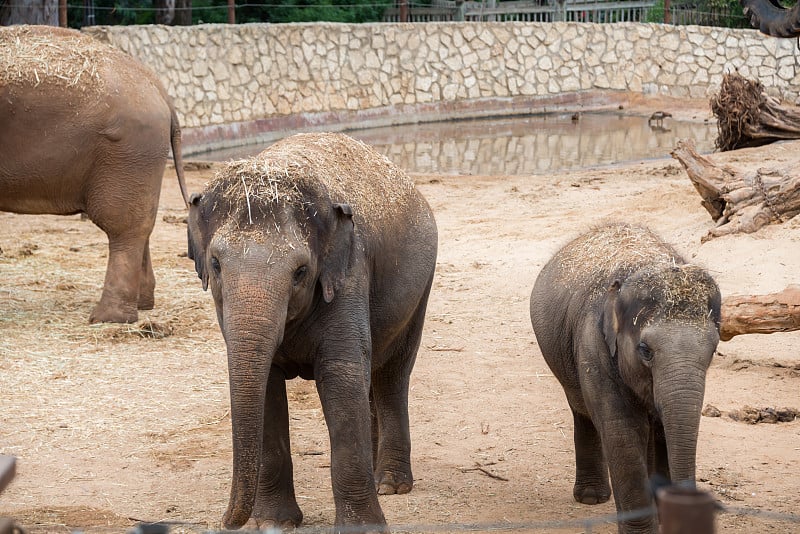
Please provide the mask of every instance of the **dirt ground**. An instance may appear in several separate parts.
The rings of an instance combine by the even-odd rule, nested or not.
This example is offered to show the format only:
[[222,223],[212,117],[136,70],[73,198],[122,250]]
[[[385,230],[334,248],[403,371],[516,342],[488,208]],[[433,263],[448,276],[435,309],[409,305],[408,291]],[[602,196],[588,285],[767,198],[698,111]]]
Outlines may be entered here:
[[[457,531],[477,522],[475,530],[506,529],[524,532],[616,532],[616,527],[601,521],[614,511],[612,502],[596,506],[577,505],[572,498],[574,467],[571,418],[563,393],[539,353],[528,315],[528,298],[538,271],[559,246],[597,223],[613,219],[647,224],[714,275],[724,295],[770,293],[797,282],[800,265],[800,217],[753,233],[700,241],[713,224],[682,168],[675,160],[657,160],[623,166],[539,176],[412,176],[435,210],[440,233],[439,259],[422,344],[412,379],[410,406],[415,487],[409,495],[380,497],[388,521],[395,531]],[[151,242],[157,281],[155,310],[141,313],[138,325],[88,325],[88,314],[99,296],[106,264],[106,238],[99,229],[78,217],[0,215],[0,454],[17,456],[17,478],[0,497],[0,516],[11,516],[31,532],[124,532],[140,521],[172,521],[175,533],[219,528],[229,493],[231,450],[225,347],[216,322],[211,295],[203,292],[186,251],[185,214],[172,168],[165,173],[161,206]],[[800,498],[800,423],[749,424],[732,420],[727,414],[745,407],[800,408],[800,332],[741,336],[720,344],[709,372],[705,402],[720,409],[722,417],[703,417],[698,446],[697,479],[726,509],[716,517],[719,532],[799,532]],[[323,528],[334,521],[327,432],[313,384],[297,380],[289,384],[295,482],[306,526]],[[713,155],[711,159],[741,169],[789,165],[800,160],[800,142],[789,142]],[[214,170],[191,165],[187,176],[190,191],[199,191]]]

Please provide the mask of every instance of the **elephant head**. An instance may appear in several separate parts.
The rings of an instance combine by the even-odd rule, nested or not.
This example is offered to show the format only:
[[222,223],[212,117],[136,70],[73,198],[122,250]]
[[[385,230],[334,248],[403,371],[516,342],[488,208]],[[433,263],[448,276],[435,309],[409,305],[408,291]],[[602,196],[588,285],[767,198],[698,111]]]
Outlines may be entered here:
[[344,283],[351,260],[354,232],[352,213],[349,204],[332,202],[325,187],[312,180],[281,180],[263,169],[252,168],[265,162],[249,161],[231,162],[202,193],[191,196],[188,226],[188,250],[204,289],[211,288],[220,327],[227,346],[229,373],[233,445],[233,475],[229,505],[224,517],[225,527],[238,528],[250,518],[256,496],[264,433],[275,431],[265,427],[265,404],[270,370],[286,334],[299,329],[318,302],[332,303]]
[[748,17],[752,26],[767,35],[787,38],[800,36],[800,1],[789,8],[784,7],[778,0],[741,0],[744,14]]
[[635,394],[641,403],[663,426],[667,449],[668,472],[662,474],[677,482],[694,485],[696,445],[705,386],[706,373],[719,340],[720,305],[721,299],[717,285],[707,272],[693,265],[657,264],[642,268],[624,280],[614,282],[606,294],[602,316],[602,329],[611,357],[616,360],[621,378]]

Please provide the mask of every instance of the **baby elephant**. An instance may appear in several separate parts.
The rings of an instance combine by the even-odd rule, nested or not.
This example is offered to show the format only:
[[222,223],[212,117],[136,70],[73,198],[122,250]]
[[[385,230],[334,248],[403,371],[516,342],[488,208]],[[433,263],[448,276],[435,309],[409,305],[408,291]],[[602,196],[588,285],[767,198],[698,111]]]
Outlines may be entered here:
[[250,520],[258,526],[298,526],[303,518],[294,491],[285,380],[299,377],[316,381],[331,443],[331,473],[337,525],[384,531],[387,526],[378,501],[378,493],[407,493],[412,487],[408,409],[409,379],[421,338],[427,301],[433,277],[437,251],[437,228],[428,204],[403,172],[367,145],[341,134],[302,134],[283,139],[252,159],[230,162],[207,186],[202,195],[192,195],[189,216],[189,252],[205,290],[210,285],[228,354],[233,442],[233,478],[229,504],[223,520],[227,528],[239,528]]
[[[542,268],[532,291],[530,309],[533,328],[543,356],[564,389],[574,420],[576,479],[573,492],[575,500],[588,504],[603,503],[610,498],[609,471],[618,513],[647,509],[654,505],[647,479],[654,474],[676,483],[694,485],[696,446],[704,394],[706,373],[719,340],[720,292],[712,277],[701,268],[686,263],[674,250],[646,228],[612,223],[595,229],[567,244]],[[659,527],[655,516],[621,519],[618,531],[656,533]]]

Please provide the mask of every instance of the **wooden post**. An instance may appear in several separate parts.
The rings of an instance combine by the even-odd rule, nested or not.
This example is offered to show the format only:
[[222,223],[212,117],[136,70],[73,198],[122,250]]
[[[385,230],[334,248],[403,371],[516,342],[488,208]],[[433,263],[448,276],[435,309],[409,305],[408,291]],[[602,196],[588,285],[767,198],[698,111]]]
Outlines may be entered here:
[[671,14],[670,12],[671,8],[671,4],[670,0],[664,0],[664,24],[670,24],[671,22]]
[[68,27],[67,0],[59,0],[59,26],[64,28]]
[[235,0],[228,0],[228,23],[231,24],[235,24]]
[[407,23],[409,18],[409,11],[408,4],[407,0],[399,0],[399,22],[403,23]]
[[714,516],[717,505],[711,494],[692,488],[687,488],[679,486],[668,486],[657,490],[659,518],[661,526],[660,534],[715,534]]

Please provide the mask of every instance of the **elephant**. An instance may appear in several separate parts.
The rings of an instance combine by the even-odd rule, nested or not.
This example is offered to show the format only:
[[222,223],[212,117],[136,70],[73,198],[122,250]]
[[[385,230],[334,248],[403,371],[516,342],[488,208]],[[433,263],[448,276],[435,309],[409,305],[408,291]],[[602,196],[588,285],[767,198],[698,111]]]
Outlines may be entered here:
[[107,234],[109,255],[101,299],[90,313],[89,322],[136,322],[139,310],[153,309],[155,282],[148,242],[155,222],[167,156],[171,148],[183,201],[188,202],[182,166],[180,125],[172,101],[153,72],[131,56],[73,30],[44,26],[13,26],[0,29],[0,207],[0,211],[28,214],[72,215],[82,213]]
[[800,2],[796,2],[792,7],[785,7],[777,0],[740,0],[744,13],[749,19],[751,25],[763,33],[774,37],[791,38],[800,36]]
[[707,371],[719,341],[721,295],[716,283],[704,269],[686,262],[674,249],[646,227],[619,223],[606,223],[587,232],[565,245],[544,265],[535,282],[530,299],[530,314],[535,336],[544,359],[563,388],[573,416],[576,469],[573,498],[584,504],[599,504],[610,499],[609,472],[619,519],[618,530],[622,533],[658,533],[658,522],[653,512],[652,480],[694,486],[697,442]]
[[315,381],[329,433],[336,529],[388,530],[377,494],[402,494],[412,490],[408,401],[410,375],[420,343],[437,256],[437,227],[430,207],[406,174],[369,146],[342,133],[304,133],[284,138],[251,158],[227,163],[199,194],[191,195],[188,222],[188,253],[205,290],[211,287],[218,323],[227,347],[232,427],[233,463],[230,500],[222,521],[226,528],[248,526],[299,526],[303,516],[295,496],[290,446],[286,381],[298,377]]

